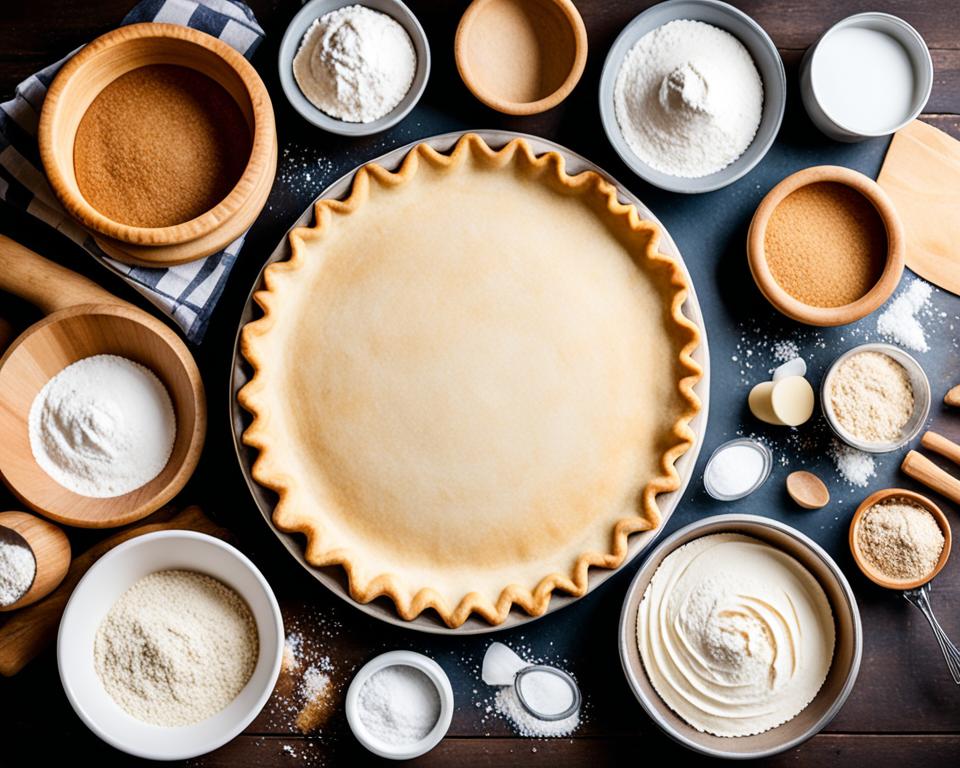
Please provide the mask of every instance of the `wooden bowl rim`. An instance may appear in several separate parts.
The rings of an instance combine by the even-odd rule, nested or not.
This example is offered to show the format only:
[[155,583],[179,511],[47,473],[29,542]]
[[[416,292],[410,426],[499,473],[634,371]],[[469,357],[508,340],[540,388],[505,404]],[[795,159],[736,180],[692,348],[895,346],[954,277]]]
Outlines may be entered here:
[[[530,102],[518,102],[502,98],[483,89],[476,77],[465,51],[467,36],[474,20],[493,0],[473,0],[462,16],[456,30],[454,48],[456,66],[462,80],[470,92],[485,105],[504,114],[522,116],[537,114],[551,109],[567,98],[579,81],[585,68],[588,49],[587,31],[581,15],[571,0],[536,0],[537,5],[552,5],[561,11],[573,34],[573,61],[566,77],[556,90],[540,99]],[[533,0],[514,0],[527,4],[533,4]]]
[[[171,500],[187,483],[198,464],[205,440],[207,423],[207,407],[202,379],[194,358],[180,337],[161,321],[135,307],[116,304],[83,304],[59,310],[48,315],[24,330],[8,347],[0,359],[0,375],[9,358],[34,334],[53,324],[83,315],[116,317],[138,323],[159,337],[180,361],[189,382],[194,404],[195,416],[193,429],[188,438],[187,446],[179,467],[166,483],[157,489],[151,497],[125,512],[109,518],[95,519],[76,517],[46,509],[20,491],[0,468],[0,478],[18,500],[44,517],[61,524],[84,528],[112,528],[140,520]],[[100,502],[113,503],[127,495],[141,492],[143,488],[157,482],[155,478],[146,484],[124,495],[102,499],[75,495],[89,504]]]
[[[884,588],[901,591],[916,588],[932,580],[943,568],[948,560],[952,543],[952,533],[948,519],[941,509],[931,500],[922,494],[902,488],[889,488],[876,491],[867,497],[858,507],[851,520],[848,537],[850,549],[854,560],[861,571],[869,580]],[[937,563],[933,570],[928,576],[912,581],[899,581],[887,578],[867,562],[860,550],[857,535],[860,523],[867,510],[881,502],[893,498],[904,498],[929,511],[937,522],[944,536],[944,545]]]
[[[884,190],[873,180],[861,173],[841,166],[822,165],[807,168],[789,175],[770,190],[758,206],[751,221],[747,238],[748,263],[753,277],[762,294],[775,308],[788,317],[797,321],[816,326],[836,326],[855,322],[879,308],[892,294],[898,285],[905,264],[905,237],[902,223],[894,205]],[[777,283],[773,276],[766,258],[764,241],[767,224],[774,210],[787,196],[801,187],[820,182],[834,182],[843,184],[858,192],[872,204],[883,222],[887,240],[887,259],[879,279],[868,292],[854,302],[836,307],[817,307],[804,303],[790,294]]]
[[[219,39],[195,29],[176,24],[147,22],[120,27],[99,37],[84,47],[62,67],[47,92],[39,121],[38,138],[41,160],[52,189],[69,213],[91,230],[119,241],[142,245],[169,245],[191,241],[212,232],[241,209],[256,188],[258,178],[270,168],[271,138],[275,133],[274,115],[268,91],[256,70],[243,55]],[[247,93],[254,124],[249,158],[242,174],[225,198],[212,208],[191,220],[166,227],[144,227],[125,224],[109,218],[89,204],[81,195],[72,191],[61,168],[59,153],[54,138],[54,129],[59,116],[58,107],[78,71],[90,60],[101,55],[112,55],[133,41],[156,38],[172,39],[201,47],[223,60],[239,77]]]

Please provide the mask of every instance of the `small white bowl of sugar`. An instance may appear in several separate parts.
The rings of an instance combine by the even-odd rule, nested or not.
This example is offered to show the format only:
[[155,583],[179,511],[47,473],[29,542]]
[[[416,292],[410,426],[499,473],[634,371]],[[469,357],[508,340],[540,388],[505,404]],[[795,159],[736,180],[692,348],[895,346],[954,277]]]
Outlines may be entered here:
[[433,749],[445,736],[452,720],[454,697],[449,679],[440,665],[428,657],[411,651],[392,651],[376,657],[361,668],[352,681],[346,696],[345,709],[349,725],[357,740],[372,753],[387,759],[406,760],[418,757]]

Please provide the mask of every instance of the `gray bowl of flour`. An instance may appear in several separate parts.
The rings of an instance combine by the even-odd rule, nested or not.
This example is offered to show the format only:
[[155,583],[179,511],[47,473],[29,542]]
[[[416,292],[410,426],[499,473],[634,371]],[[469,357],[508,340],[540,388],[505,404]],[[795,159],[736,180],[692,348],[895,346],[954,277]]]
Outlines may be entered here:
[[[756,22],[741,11],[718,0],[670,0],[654,6],[635,17],[622,31],[607,54],[600,83],[599,102],[603,127],[616,152],[635,173],[650,184],[669,191],[691,194],[717,190],[741,178],[760,162],[776,138],[786,105],[786,79],[782,60],[772,40]],[[725,96],[717,98],[718,86],[710,70],[700,76],[711,56],[727,65],[736,59],[730,48],[734,41],[715,40],[717,33],[684,43],[695,52],[689,60],[669,62],[669,76],[657,72],[657,66],[681,47],[668,37],[652,48],[643,60],[631,51],[641,38],[671,22],[680,20],[702,22],[732,35],[748,52],[762,84],[762,95],[758,86],[725,88]],[[696,111],[697,136],[683,148],[681,135],[691,127],[679,123],[679,112],[649,113],[656,126],[639,126],[640,130],[620,124],[617,107],[617,81],[626,65],[637,79],[647,77],[649,82],[635,81],[663,104],[683,102],[688,114]],[[751,109],[759,115],[759,122],[749,117]],[[739,153],[737,142],[745,147]]]
[[[310,0],[293,18],[288,26],[281,42],[278,58],[278,67],[282,89],[289,102],[302,117],[315,126],[332,133],[348,136],[366,136],[382,132],[401,121],[414,107],[425,90],[431,67],[430,49],[426,35],[416,16],[399,0],[363,0],[362,6],[386,15],[398,23],[408,35],[416,56],[415,70],[412,82],[405,95],[388,113],[377,119],[366,122],[352,122],[334,117],[321,110],[305,96],[294,76],[293,63],[304,37],[315,20],[333,11],[358,4],[358,0]],[[355,66],[362,66],[362,62],[357,62]]]

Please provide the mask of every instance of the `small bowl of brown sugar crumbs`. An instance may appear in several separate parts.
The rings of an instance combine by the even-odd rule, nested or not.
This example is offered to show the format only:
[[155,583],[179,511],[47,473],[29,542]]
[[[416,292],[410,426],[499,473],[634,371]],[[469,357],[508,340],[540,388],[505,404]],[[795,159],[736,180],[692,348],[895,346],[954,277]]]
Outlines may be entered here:
[[850,547],[854,558],[862,572],[873,582],[888,589],[906,590],[918,587],[934,578],[946,564],[950,551],[952,538],[949,523],[939,507],[922,495],[902,489],[885,489],[872,494],[859,506],[852,519],[849,536]]
[[877,309],[890,297],[899,282],[904,266],[905,244],[903,225],[890,199],[875,181],[856,171],[838,166],[816,166],[799,171],[783,179],[762,199],[751,222],[747,239],[747,252],[750,271],[760,291],[775,308],[792,319],[816,326],[837,326],[857,321]]
[[855,347],[841,354],[829,367],[821,385],[821,403],[826,421],[835,434],[848,445],[868,453],[885,453],[898,449],[914,438],[922,428],[929,414],[931,395],[929,381],[921,366],[913,357],[894,345],[879,343],[871,343]]

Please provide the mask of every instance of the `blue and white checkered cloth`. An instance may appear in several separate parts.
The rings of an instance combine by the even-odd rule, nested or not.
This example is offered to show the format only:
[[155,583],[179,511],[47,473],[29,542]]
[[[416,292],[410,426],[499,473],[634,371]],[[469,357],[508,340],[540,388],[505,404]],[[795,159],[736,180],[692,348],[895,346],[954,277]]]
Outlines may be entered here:
[[[149,268],[127,265],[106,256],[89,233],[68,216],[55,197],[42,170],[36,136],[40,112],[48,87],[59,69],[75,52],[26,79],[17,88],[14,98],[0,105],[0,199],[42,220],[76,242],[107,268],[123,277],[150,301],[169,314],[183,329],[188,339],[197,343],[202,339],[210,317],[245,238],[246,232],[220,252],[200,260],[169,268]],[[218,37],[249,58],[265,35],[251,10],[243,3],[232,0],[142,0],[122,21],[123,25],[144,22],[164,22],[185,25]]]

